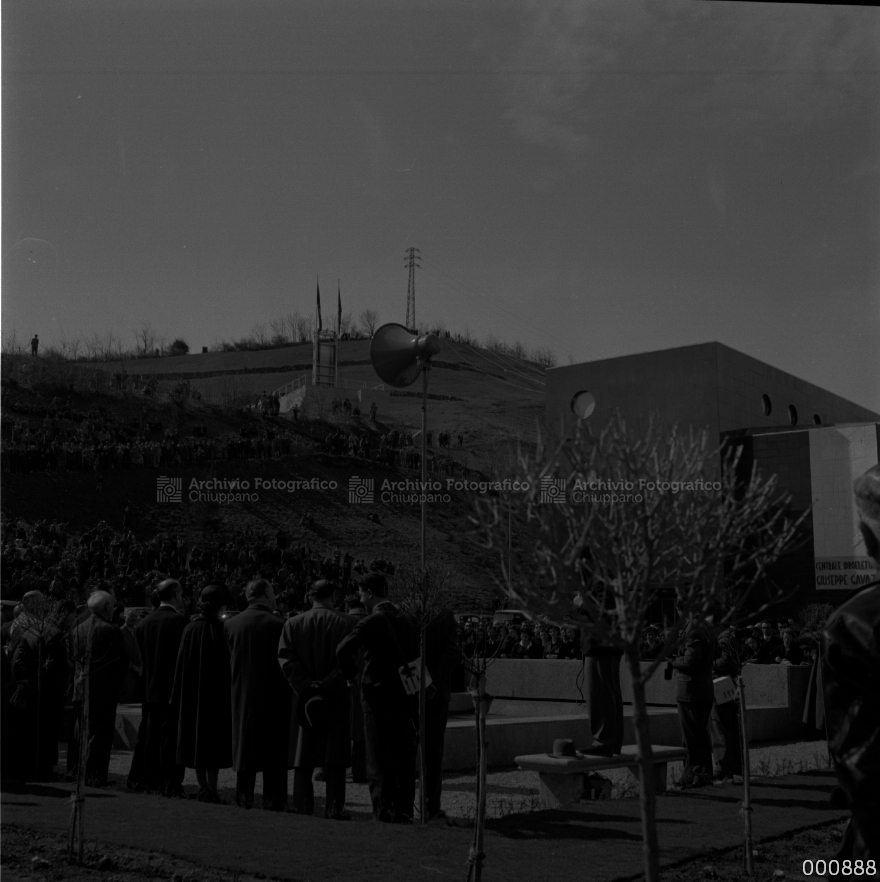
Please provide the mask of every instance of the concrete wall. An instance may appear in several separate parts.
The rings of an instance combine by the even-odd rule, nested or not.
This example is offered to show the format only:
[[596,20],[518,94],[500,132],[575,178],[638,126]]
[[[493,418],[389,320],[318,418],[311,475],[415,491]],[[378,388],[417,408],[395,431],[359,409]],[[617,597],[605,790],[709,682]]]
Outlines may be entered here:
[[[569,660],[542,660],[526,661],[498,658],[487,667],[487,691],[494,696],[511,699],[544,700],[587,702],[582,662]],[[780,665],[745,665],[744,672],[747,707],[774,707],[791,709],[792,719],[800,720],[806,698],[811,668]],[[675,680],[664,680],[662,664],[645,687],[648,705],[675,707]],[[623,660],[621,666],[621,686],[624,703],[632,703],[632,680]]]
[[[878,414],[752,357],[717,342],[711,342],[560,367],[547,370],[547,425],[551,433],[572,430],[571,399],[579,391],[590,391],[596,398],[596,408],[588,420],[595,428],[604,428],[617,408],[631,426],[640,426],[652,412],[666,423],[709,430],[713,442],[723,432],[740,429],[790,426],[789,404],[797,410],[797,425],[811,425],[815,413],[823,424],[877,421]],[[772,409],[765,415],[763,395],[768,395]]]
[[547,370],[547,426],[552,435],[572,430],[574,420],[571,409],[572,396],[584,390],[595,395],[596,408],[588,420],[598,430],[607,425],[617,409],[633,429],[646,424],[648,417],[653,414],[666,423],[708,429],[713,440],[719,435],[716,343],[709,343],[607,359]]

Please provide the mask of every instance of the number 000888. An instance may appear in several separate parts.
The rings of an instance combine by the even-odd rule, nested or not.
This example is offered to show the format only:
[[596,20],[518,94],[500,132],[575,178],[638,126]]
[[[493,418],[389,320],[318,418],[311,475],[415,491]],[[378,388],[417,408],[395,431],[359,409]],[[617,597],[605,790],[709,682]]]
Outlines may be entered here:
[[846,876],[856,876],[877,877],[876,860],[852,860],[848,859],[840,861],[836,859],[827,860],[819,859],[817,860],[805,860],[802,865],[802,872],[805,877],[814,875],[834,877],[839,875]]

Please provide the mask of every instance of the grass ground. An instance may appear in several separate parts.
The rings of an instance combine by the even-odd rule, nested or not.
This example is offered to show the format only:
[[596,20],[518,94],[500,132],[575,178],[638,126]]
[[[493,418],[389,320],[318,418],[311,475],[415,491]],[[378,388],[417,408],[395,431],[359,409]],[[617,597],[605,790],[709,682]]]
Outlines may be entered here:
[[[370,819],[366,788],[356,784],[348,790],[355,820],[344,824],[287,813],[281,814],[126,793],[118,775],[114,788],[87,791],[87,869],[71,867],[63,856],[71,786],[63,784],[3,786],[3,879],[77,880],[97,877],[116,882],[163,878],[172,882],[261,878],[316,882],[345,878],[359,882],[408,882],[415,879],[466,878],[468,853],[473,835],[474,791],[472,774],[448,774],[444,781],[444,806],[451,818],[422,829],[377,824]],[[621,798],[580,803],[565,810],[539,810],[535,775],[511,769],[490,772],[485,878],[542,882],[603,882],[641,876],[641,824],[635,793],[618,790]],[[836,849],[841,811],[829,807],[827,798],[834,776],[821,768],[777,777],[756,777],[753,790],[755,838],[764,842],[758,849],[757,879],[800,878],[802,861],[808,857],[829,859]],[[741,879],[741,786],[719,785],[699,791],[673,791],[658,799],[658,825],[665,882]],[[819,742],[756,747],[753,764],[779,773],[795,762],[804,767],[824,764]],[[115,755],[116,771],[127,771],[127,754]]]

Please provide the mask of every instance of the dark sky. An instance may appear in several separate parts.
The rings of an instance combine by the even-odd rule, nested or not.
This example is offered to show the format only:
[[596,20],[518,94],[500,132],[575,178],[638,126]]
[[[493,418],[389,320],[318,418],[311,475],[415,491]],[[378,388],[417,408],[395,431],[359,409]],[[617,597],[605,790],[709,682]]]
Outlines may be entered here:
[[880,411],[880,9],[692,0],[304,2],[162,0],[58,3],[3,2],[3,336],[55,338],[113,332],[133,345],[133,330],[147,320],[168,339],[182,335],[196,350],[292,311],[313,312],[317,276],[330,313],[340,278],[344,310],[377,309],[381,321],[404,321],[406,293],[405,248],[418,246],[417,318],[554,350],[561,364],[715,339]]

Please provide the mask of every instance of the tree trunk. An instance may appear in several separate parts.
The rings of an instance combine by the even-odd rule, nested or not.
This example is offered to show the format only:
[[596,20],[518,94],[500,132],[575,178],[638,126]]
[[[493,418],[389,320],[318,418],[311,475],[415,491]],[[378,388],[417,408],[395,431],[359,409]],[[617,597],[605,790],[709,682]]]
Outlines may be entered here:
[[645,875],[646,882],[659,882],[659,849],[656,820],[656,773],[651,746],[649,724],[646,706],[644,684],[641,678],[641,667],[638,653],[628,654],[627,661],[631,675],[633,691],[633,719],[638,751],[638,761],[640,784],[640,809],[642,824],[643,854]]
[[88,680],[84,685],[84,694],[80,714],[78,738],[79,748],[79,756],[76,773],[76,788],[71,798],[72,804],[68,853],[69,858],[73,858],[75,850],[77,863],[82,866],[84,857],[84,797],[83,792],[85,784],[86,766],[86,756],[88,748],[89,732],[88,693]]
[[426,757],[426,703],[427,699],[426,690],[426,627],[422,626],[420,637],[420,676],[418,697],[419,703],[419,798],[420,822],[423,826],[428,823],[427,810],[427,799],[426,788],[427,784]]
[[42,633],[37,635],[38,655],[37,688],[36,723],[36,735],[34,771],[38,778],[42,768],[42,746],[43,702],[44,683],[43,672],[45,660],[44,641]]
[[750,876],[754,875],[754,860],[751,815],[752,810],[750,796],[750,769],[749,746],[745,692],[743,676],[741,672],[737,679],[738,697],[740,705],[740,717],[742,748],[743,794],[742,810],[744,822],[744,864],[745,872]]
[[479,660],[474,657],[479,670],[476,676],[476,691],[473,697],[475,709],[477,742],[477,798],[474,837],[469,857],[468,881],[472,879],[476,882],[481,882],[485,855],[483,851],[486,814],[487,786],[487,766],[488,744],[486,734],[486,717],[491,698],[485,693],[485,659]]

